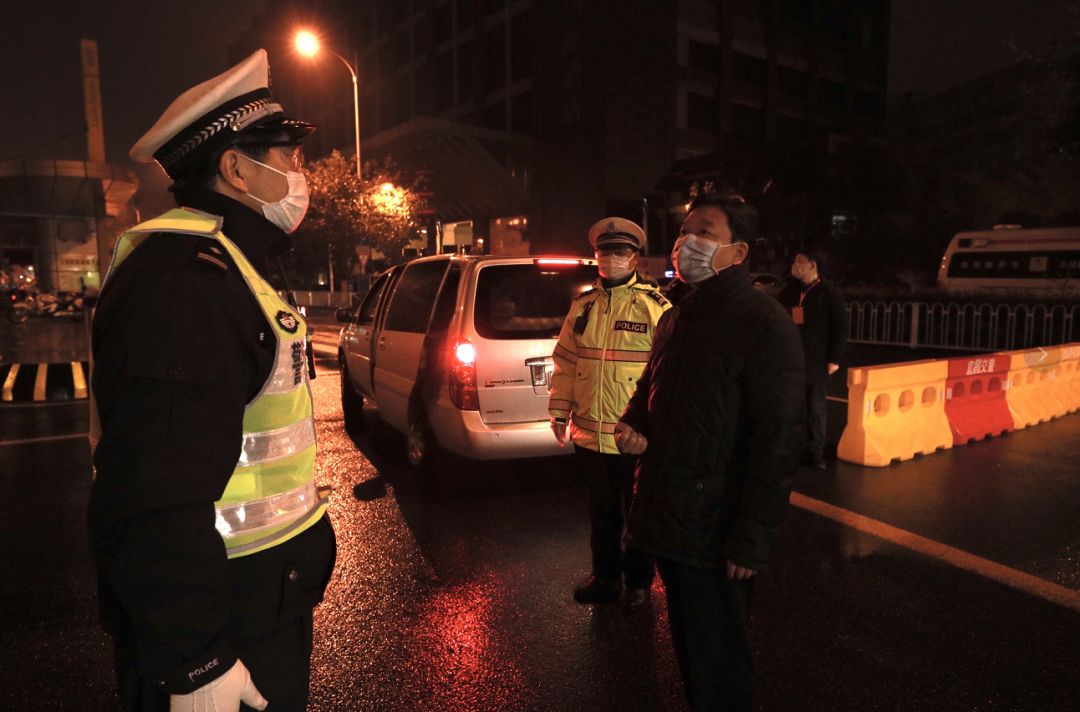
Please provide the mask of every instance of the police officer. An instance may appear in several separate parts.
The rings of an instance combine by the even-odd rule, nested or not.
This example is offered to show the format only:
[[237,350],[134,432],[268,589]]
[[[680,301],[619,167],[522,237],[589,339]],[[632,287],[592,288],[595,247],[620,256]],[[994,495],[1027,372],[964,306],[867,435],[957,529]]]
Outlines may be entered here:
[[614,427],[635,388],[649,355],[655,326],[670,305],[653,282],[636,271],[638,254],[646,239],[643,230],[632,221],[612,217],[594,223],[587,238],[594,249],[600,275],[595,285],[575,299],[564,323],[553,356],[554,364],[549,405],[552,428],[561,445],[566,442],[568,428],[579,468],[589,487],[590,501],[592,575],[574,590],[574,599],[580,603],[602,603],[618,599],[625,575],[625,603],[632,608],[644,604],[654,573],[654,562],[629,541],[624,544],[625,520],[632,499],[635,458],[619,453],[613,438]]
[[229,710],[248,709],[303,710],[307,705],[313,608],[321,599],[335,559],[334,534],[325,512],[327,493],[314,482],[315,434],[305,355],[306,322],[267,282],[268,260],[289,248],[289,235],[303,219],[308,199],[300,143],[315,127],[286,117],[270,92],[267,54],[261,49],[236,66],[180,95],[129,152],[136,162],[158,162],[174,182],[171,188],[179,207],[135,227],[119,238],[93,323],[93,389],[100,427],[89,513],[92,546],[97,559],[103,625],[114,638],[122,704],[126,710]]

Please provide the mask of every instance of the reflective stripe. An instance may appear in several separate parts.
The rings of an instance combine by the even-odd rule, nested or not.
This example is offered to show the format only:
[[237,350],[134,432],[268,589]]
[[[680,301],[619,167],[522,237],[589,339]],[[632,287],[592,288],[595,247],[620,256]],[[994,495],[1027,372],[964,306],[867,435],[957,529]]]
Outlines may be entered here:
[[556,409],[569,411],[572,406],[572,401],[568,400],[551,398],[549,401],[549,409]]
[[562,358],[575,364],[577,360],[577,355],[567,349],[560,344],[557,344],[553,352],[553,356]]
[[310,417],[288,426],[274,430],[244,434],[242,449],[238,462],[238,466],[254,465],[289,456],[315,444],[315,433],[313,421]]
[[644,363],[648,361],[650,351],[614,350],[607,350],[606,355],[607,360],[611,360],[627,362]]
[[578,356],[585,359],[607,361],[617,361],[637,363],[647,363],[650,351],[616,350],[608,350],[596,348],[583,347],[579,347]]
[[215,527],[228,544],[228,538],[255,533],[259,531],[297,521],[320,504],[318,488],[312,480],[297,488],[269,496],[229,505],[215,505]]
[[582,358],[597,360],[603,360],[603,349],[599,348],[585,347],[578,347],[578,356]]
[[584,418],[578,415],[574,414],[571,418],[574,425],[578,426],[584,430],[594,433],[598,432],[606,434],[613,434],[615,431],[615,423],[601,423],[598,421]]
[[230,544],[226,540],[227,555],[230,559],[265,550],[300,533],[316,523],[325,514],[332,487],[318,487],[315,504],[294,521],[283,528],[271,530],[267,535],[243,544]]

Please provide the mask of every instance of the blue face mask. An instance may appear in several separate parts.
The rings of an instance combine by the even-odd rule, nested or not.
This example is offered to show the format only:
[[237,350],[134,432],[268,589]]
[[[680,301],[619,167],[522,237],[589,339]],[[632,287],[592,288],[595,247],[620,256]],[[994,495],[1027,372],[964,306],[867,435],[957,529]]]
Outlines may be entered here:
[[733,247],[735,243],[723,245],[711,240],[707,240],[689,233],[682,236],[676,241],[671,254],[671,259],[677,275],[681,280],[690,284],[696,284],[714,276],[731,265],[727,265],[719,270],[713,268],[712,264],[715,254],[719,249]]

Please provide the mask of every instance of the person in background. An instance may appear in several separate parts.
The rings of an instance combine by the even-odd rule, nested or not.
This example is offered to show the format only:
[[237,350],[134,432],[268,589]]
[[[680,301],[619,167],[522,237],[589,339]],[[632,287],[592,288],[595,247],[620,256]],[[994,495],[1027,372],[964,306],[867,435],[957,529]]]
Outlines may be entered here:
[[750,710],[752,706],[752,659],[748,630],[751,596],[755,576],[768,565],[780,525],[785,515],[803,437],[804,365],[797,330],[778,303],[752,286],[746,262],[757,224],[757,211],[737,195],[705,194],[693,200],[671,256],[679,278],[693,289],[659,322],[651,356],[624,414],[615,427],[615,441],[622,452],[640,457],[629,529],[633,542],[655,557],[666,591],[672,642],[692,710]]
[[616,601],[625,585],[624,603],[631,608],[645,603],[654,574],[654,562],[630,542],[624,542],[625,523],[634,487],[634,458],[620,453],[613,438],[615,422],[622,413],[647,360],[657,322],[670,305],[653,282],[636,271],[638,256],[646,237],[638,224],[615,216],[596,222],[587,235],[598,263],[599,280],[575,299],[563,324],[553,356],[554,363],[549,404],[552,428],[561,445],[568,439],[573,443],[578,468],[589,487],[592,573],[574,592],[574,599],[581,604]]
[[791,269],[792,278],[784,287],[779,296],[780,301],[789,312],[793,322],[797,325],[802,342],[806,367],[807,450],[804,456],[805,463],[814,469],[821,470],[826,468],[824,453],[826,438],[826,399],[829,377],[839,370],[845,346],[848,327],[846,308],[839,288],[822,274],[826,271],[824,254],[816,249],[807,248],[796,254]]
[[172,180],[177,208],[128,230],[118,240],[93,321],[93,393],[100,436],[93,456],[96,473],[89,504],[90,539],[96,559],[103,626],[114,639],[121,708],[138,712],[261,709],[303,711],[308,701],[314,606],[321,601],[335,561],[336,540],[326,512],[328,491],[315,485],[315,426],[305,358],[306,320],[266,280],[269,259],[290,249],[290,235],[303,219],[308,202],[301,142],[315,127],[286,117],[270,92],[267,53],[260,49],[238,65],[180,95],[130,151],[135,162],[158,162]]

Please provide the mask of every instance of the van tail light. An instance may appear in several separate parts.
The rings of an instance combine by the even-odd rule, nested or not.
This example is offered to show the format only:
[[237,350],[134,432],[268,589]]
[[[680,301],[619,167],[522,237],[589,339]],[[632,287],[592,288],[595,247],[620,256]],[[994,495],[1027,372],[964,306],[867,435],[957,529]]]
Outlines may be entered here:
[[479,402],[475,367],[476,351],[474,345],[467,341],[459,341],[455,343],[452,353],[449,376],[449,393],[452,403],[458,408],[464,410],[479,410]]

